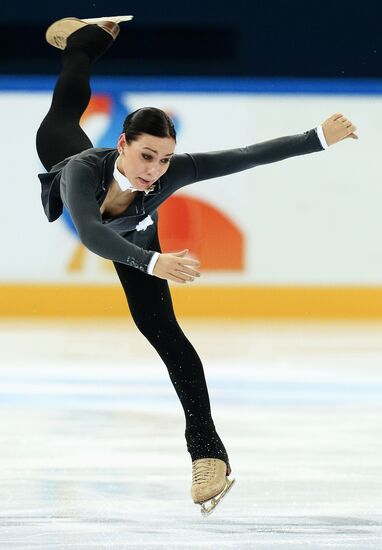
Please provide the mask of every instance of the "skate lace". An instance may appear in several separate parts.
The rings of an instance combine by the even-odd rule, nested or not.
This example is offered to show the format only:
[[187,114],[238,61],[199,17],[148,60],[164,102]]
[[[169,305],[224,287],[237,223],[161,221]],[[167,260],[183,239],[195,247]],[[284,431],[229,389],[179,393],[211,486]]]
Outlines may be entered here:
[[197,484],[209,481],[214,477],[216,469],[216,463],[213,459],[209,460],[207,459],[202,462],[197,462],[193,464],[192,473],[192,483]]

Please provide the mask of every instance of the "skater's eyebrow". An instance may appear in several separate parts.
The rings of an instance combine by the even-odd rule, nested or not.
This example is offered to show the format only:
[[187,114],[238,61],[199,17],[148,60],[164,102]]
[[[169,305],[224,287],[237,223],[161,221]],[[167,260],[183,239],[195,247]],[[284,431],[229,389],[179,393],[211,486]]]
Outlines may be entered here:
[[[157,151],[150,148],[146,146],[146,147],[143,148],[146,149],[147,149],[153,152],[153,153],[158,154],[158,152]],[[175,153],[171,153],[164,155],[165,156],[173,156],[174,154]]]

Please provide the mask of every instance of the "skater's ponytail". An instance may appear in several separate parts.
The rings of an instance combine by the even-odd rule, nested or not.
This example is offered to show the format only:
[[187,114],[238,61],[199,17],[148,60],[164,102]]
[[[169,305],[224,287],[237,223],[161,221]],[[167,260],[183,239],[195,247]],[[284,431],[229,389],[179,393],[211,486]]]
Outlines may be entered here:
[[123,125],[123,130],[128,144],[137,139],[142,134],[148,134],[162,138],[172,138],[176,142],[176,133],[174,125],[169,116],[162,110],[152,107],[144,107],[129,114],[126,118]]

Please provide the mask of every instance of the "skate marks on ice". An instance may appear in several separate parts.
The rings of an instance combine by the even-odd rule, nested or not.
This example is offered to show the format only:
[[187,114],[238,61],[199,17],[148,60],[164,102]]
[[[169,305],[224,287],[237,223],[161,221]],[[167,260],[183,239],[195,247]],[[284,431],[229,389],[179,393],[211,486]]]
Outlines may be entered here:
[[[137,356],[136,332],[128,333],[124,362],[115,354],[105,360],[104,341],[120,342],[127,329],[103,330],[103,341],[91,329],[32,330],[33,338],[21,338],[24,345],[16,347],[12,341],[28,334],[0,330],[0,548],[12,550],[127,549],[235,549],[286,550],[327,548],[365,550],[382,548],[381,404],[382,400],[382,352],[372,330],[358,343],[355,330],[340,327],[335,338],[332,327],[325,333],[291,328],[270,334],[259,325],[237,332],[241,350],[235,361],[227,349],[222,361],[219,332],[188,331],[197,348],[204,348],[204,338],[216,348],[202,351],[216,423],[227,444],[236,483],[211,516],[203,518],[190,496],[191,462],[185,450],[183,418],[163,366],[148,350]],[[100,349],[89,358],[82,343],[101,340]],[[66,340],[62,355],[56,357],[57,337]]]
[[[230,501],[220,503],[216,515],[203,518],[195,514],[195,508],[184,501],[181,488],[189,481],[181,475],[157,476],[146,475],[137,467],[137,474],[127,475],[125,470],[115,470],[111,476],[107,470],[97,470],[84,481],[83,470],[46,471],[45,477],[38,477],[38,472],[34,471],[34,480],[18,479],[5,486],[5,493],[14,495],[2,506],[0,540],[3,547],[13,549],[106,549],[111,548],[121,550],[125,548],[148,549],[160,548],[179,549],[268,549],[323,548],[330,547],[348,549],[376,549],[380,547],[381,523],[371,510],[355,516],[345,515],[352,507],[323,506],[319,515],[316,504],[302,501],[298,504],[269,498],[269,489],[259,488],[253,476],[242,476],[242,483],[248,488],[235,496],[232,491]],[[295,486],[290,497],[296,499]],[[276,494],[278,489],[275,485],[270,492]],[[253,506],[254,496],[259,502]],[[141,482],[136,482],[139,475]]]

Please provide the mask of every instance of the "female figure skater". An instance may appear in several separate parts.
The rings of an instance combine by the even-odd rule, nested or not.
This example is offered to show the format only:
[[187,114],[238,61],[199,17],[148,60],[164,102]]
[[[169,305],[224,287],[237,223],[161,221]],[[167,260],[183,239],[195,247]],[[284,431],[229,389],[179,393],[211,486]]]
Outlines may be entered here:
[[89,102],[91,93],[89,82],[91,64],[109,48],[119,33],[119,23],[130,20],[131,16],[86,19],[66,18],[52,24],[46,33],[47,42],[62,50],[62,70],[55,87],[51,106],[37,133],[37,149],[39,157],[47,172],[39,175],[42,187],[42,203],[49,222],[54,221],[61,215],[64,203],[69,212],[83,244],[93,252],[112,261],[124,290],[132,316],[138,328],[155,348],[165,364],[184,411],[186,423],[185,436],[192,463],[192,499],[202,505],[202,513],[210,513],[234,481],[227,478],[231,471],[227,452],[217,432],[212,418],[208,393],[202,365],[197,353],[180,328],[175,317],[167,280],[184,284],[199,276],[199,262],[187,256],[187,250],[169,254],[161,252],[157,230],[159,205],[180,188],[191,183],[233,173],[259,165],[318,151],[345,138],[357,138],[353,124],[340,114],[334,115],[317,128],[304,133],[232,150],[194,154],[174,154],[176,136],[173,123],[163,111],[153,108],[142,108],[127,116],[116,148],[95,148],[78,123]]

